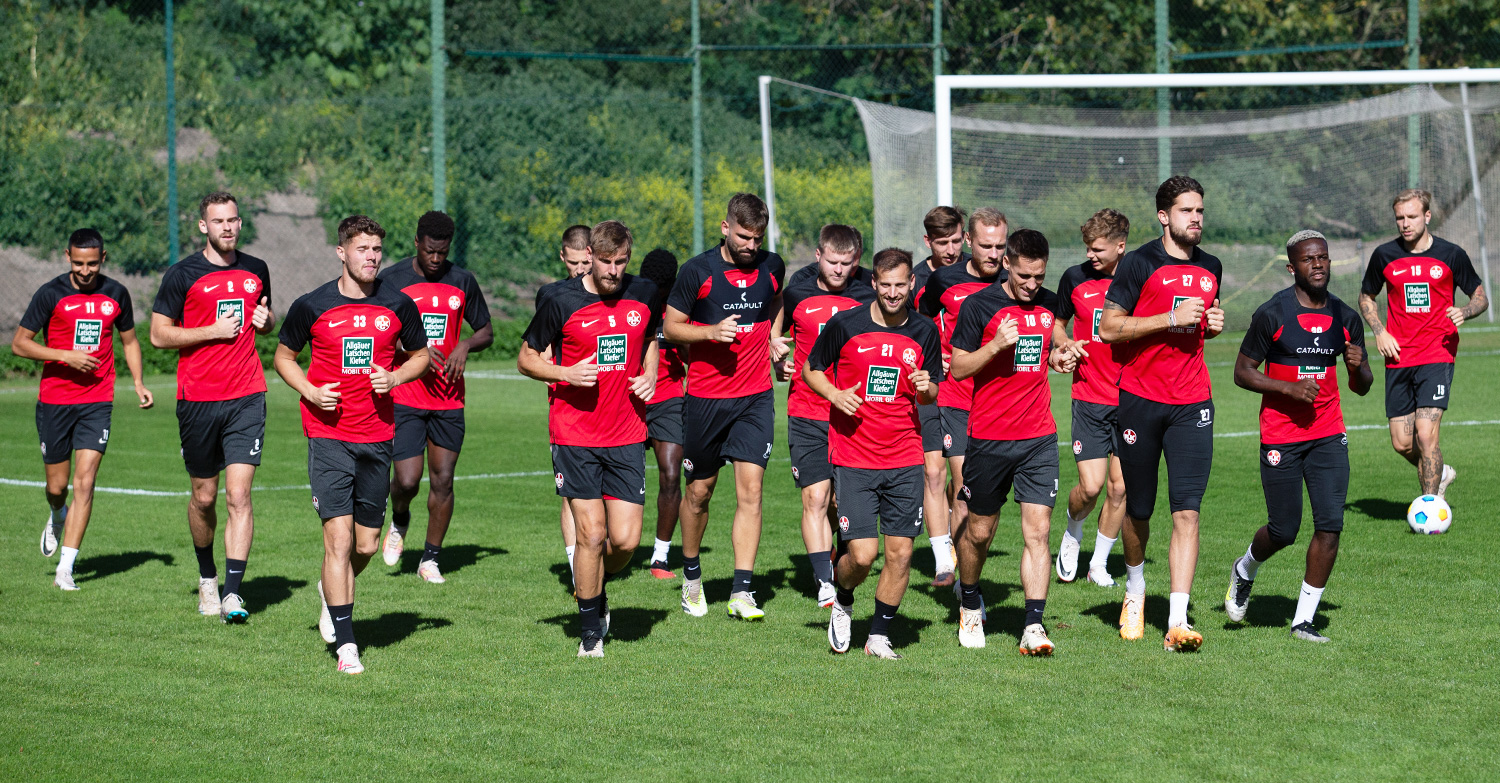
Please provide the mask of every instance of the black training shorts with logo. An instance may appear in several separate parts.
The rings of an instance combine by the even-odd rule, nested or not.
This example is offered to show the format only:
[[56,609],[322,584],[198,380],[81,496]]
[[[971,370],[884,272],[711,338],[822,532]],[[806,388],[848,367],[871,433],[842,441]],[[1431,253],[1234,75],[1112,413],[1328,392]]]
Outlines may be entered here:
[[774,391],[768,390],[743,397],[731,398],[704,398],[688,395],[684,397],[683,421],[684,439],[684,477],[688,482],[716,476],[723,464],[732,461],[748,462],[764,468],[769,460],[774,441]]
[[880,535],[914,538],[921,532],[924,489],[923,467],[919,465],[896,468],[870,469],[835,466],[835,487],[838,505],[840,536],[842,540],[871,539]]
[[1118,452],[1117,442],[1118,426],[1118,406],[1077,400],[1072,400],[1071,448],[1076,462],[1105,458]]
[[943,434],[943,440],[942,445],[944,457],[962,457],[966,455],[969,442],[968,427],[970,411],[966,409],[938,406]]
[[833,478],[834,470],[829,461],[829,422],[800,417],[787,417],[787,434],[792,472],[796,486],[801,489]]
[[923,453],[930,452],[944,451],[944,435],[942,419],[942,415],[938,407],[934,404],[918,405],[919,420],[921,427]]
[[392,441],[359,443],[323,438],[309,438],[308,443],[308,471],[313,504],[321,519],[326,520],[352,514],[356,525],[378,529],[383,525],[390,480],[390,466],[393,449]]
[[1387,418],[1397,418],[1413,414],[1418,408],[1434,408],[1446,410],[1450,399],[1455,366],[1451,363],[1435,363],[1429,364],[1387,369],[1385,377]]
[[1338,533],[1343,530],[1343,511],[1351,473],[1346,434],[1342,433],[1314,440],[1287,444],[1262,444],[1260,454],[1262,483],[1268,512],[1268,532],[1274,545],[1285,546],[1295,541],[1302,521],[1303,487],[1305,483],[1313,515],[1315,531]]
[[394,405],[394,461],[400,461],[420,456],[424,453],[429,443],[457,454],[461,450],[465,434],[465,414],[463,408],[431,410],[402,405],[398,403]]
[[993,440],[970,438],[963,468],[964,485],[959,497],[967,501],[970,513],[985,516],[996,516],[1013,487],[1015,502],[1053,507],[1056,501],[1060,468],[1056,434],[1051,434],[1023,440]]
[[649,440],[664,443],[684,444],[683,414],[684,398],[680,395],[646,406],[647,436]]
[[188,473],[195,478],[214,478],[230,464],[260,465],[266,421],[265,392],[258,392],[235,399],[198,401],[178,399],[176,407],[182,455]]
[[54,404],[39,401],[36,406],[35,420],[44,464],[56,464],[69,461],[74,450],[87,449],[105,453],[109,438],[113,402]]
[[645,480],[644,452],[641,444],[607,447],[594,447],[553,444],[551,447],[557,495],[572,499],[615,499],[644,506]]
[[1212,467],[1214,404],[1212,400],[1183,404],[1162,403],[1140,397],[1122,389],[1118,414],[1120,460],[1127,497],[1126,512],[1133,519],[1148,520],[1153,512],[1158,491],[1158,471],[1163,454],[1167,463],[1170,511],[1199,510]]

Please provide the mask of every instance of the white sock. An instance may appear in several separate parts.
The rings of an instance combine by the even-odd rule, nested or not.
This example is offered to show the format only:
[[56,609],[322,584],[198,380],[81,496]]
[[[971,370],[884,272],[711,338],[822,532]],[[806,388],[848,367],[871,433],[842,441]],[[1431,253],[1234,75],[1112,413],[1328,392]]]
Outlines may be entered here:
[[576,587],[576,578],[573,574],[574,556],[575,546],[566,546],[565,551],[569,566],[570,574],[570,580],[572,580],[575,587]]
[[61,574],[72,574],[75,560],[79,552],[78,548],[62,546],[60,560],[56,570]]
[[653,551],[652,562],[666,562],[668,558],[671,542],[657,538],[654,541],[654,547]]
[[1262,561],[1256,561],[1251,552],[1251,548],[1247,548],[1246,553],[1237,566],[1239,574],[1242,578],[1252,581],[1254,580]]
[[56,509],[51,509],[51,520],[52,524],[61,524],[65,522],[68,508],[66,504]]
[[1126,567],[1127,576],[1126,581],[1126,593],[1134,595],[1145,595],[1144,561],[1141,564],[1133,566],[1127,564]]
[[1090,565],[1091,569],[1095,568],[1102,569],[1106,567],[1108,557],[1117,539],[1108,537],[1101,533],[1096,533],[1096,542],[1093,554],[1091,558]]
[[955,564],[951,562],[952,548],[951,534],[936,536],[930,536],[931,547],[934,554],[936,569],[937,573],[946,573],[954,570]]
[[1070,510],[1066,510],[1065,515],[1067,521],[1066,528],[1066,534],[1075,540],[1081,542],[1082,536],[1082,527],[1087,515],[1080,519],[1074,519]]
[[1301,588],[1294,617],[1292,621],[1293,626],[1306,622],[1312,622],[1323,593],[1324,588],[1315,588],[1303,581]]
[[1189,593],[1171,592],[1169,596],[1169,608],[1168,627],[1170,628],[1187,624],[1187,613],[1189,601]]

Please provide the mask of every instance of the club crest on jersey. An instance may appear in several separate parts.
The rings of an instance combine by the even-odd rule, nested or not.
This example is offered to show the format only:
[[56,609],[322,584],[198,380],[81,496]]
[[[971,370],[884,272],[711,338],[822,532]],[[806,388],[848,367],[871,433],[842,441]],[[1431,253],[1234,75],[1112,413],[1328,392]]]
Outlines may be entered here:
[[1437,265],[1432,265],[1429,270],[1430,275],[1433,280],[1437,280],[1441,278],[1443,270],[1441,266]]
[[1206,293],[1211,291],[1213,287],[1213,282],[1211,277],[1207,276],[1202,276],[1199,281],[1199,288]]
[[1273,449],[1266,452],[1266,459],[1269,465],[1276,466],[1281,462],[1282,457],[1281,452]]
[[377,329],[382,332],[386,331],[390,328],[391,324],[390,318],[384,315],[380,315],[375,318],[375,325]]
[[1430,288],[1428,283],[1423,282],[1419,283],[1403,283],[1403,289],[1405,309],[1409,312],[1419,312],[1423,313],[1430,312],[1431,308]]
[[626,317],[627,324],[631,327],[635,327],[639,325],[641,321],[641,317],[638,311],[634,310],[630,310]]
[[1044,311],[1040,316],[1041,325],[1045,328],[1050,328],[1052,323],[1052,314]]
[[563,474],[559,472],[555,476],[555,483],[558,490],[562,489],[565,483],[565,479]]
[[346,336],[341,338],[342,346],[342,369],[345,374],[364,374],[369,372],[373,363],[374,338],[367,336]]
[[917,357],[915,350],[911,348],[907,348],[903,351],[902,360],[904,364],[913,369],[916,369]]
[[105,301],[100,306],[100,310],[103,315],[108,316],[113,314],[115,310],[115,304],[110,301]]
[[848,533],[850,528],[850,522],[847,516],[840,516],[839,521],[839,525],[841,533]]
[[1080,455],[1083,449],[1081,441],[1075,440],[1072,445],[1072,450],[1075,455]]
[[1018,371],[1031,372],[1039,371],[1042,365],[1042,358],[1044,343],[1044,335],[1037,335],[1023,334],[1018,336],[1018,340],[1014,349],[1014,369]]
[[243,289],[246,293],[250,293],[252,294],[256,292],[258,288],[258,284],[254,278],[246,278],[243,283]]
[[445,339],[449,315],[441,313],[422,313],[421,316],[424,329],[429,345],[442,345]]
[[1137,441],[1137,433],[1132,429],[1125,429],[1122,434],[1124,440],[1127,444],[1134,445]]
[[868,368],[865,389],[865,400],[875,402],[894,402],[896,398],[900,376],[900,369],[892,367],[872,365]]
[[462,305],[461,299],[457,295],[453,295],[448,298],[448,304],[451,310],[458,311]]
[[75,322],[74,337],[74,350],[93,352],[100,348],[102,333],[102,320],[96,319],[80,319]]

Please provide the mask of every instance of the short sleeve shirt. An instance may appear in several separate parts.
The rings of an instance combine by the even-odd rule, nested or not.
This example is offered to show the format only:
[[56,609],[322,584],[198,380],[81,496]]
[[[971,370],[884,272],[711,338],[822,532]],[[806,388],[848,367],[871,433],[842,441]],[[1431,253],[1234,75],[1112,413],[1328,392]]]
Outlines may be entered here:
[[[412,300],[418,311],[428,347],[449,355],[459,341],[462,322],[476,330],[490,324],[491,318],[483,293],[473,275],[461,267],[446,262],[436,279],[430,280],[415,270],[411,257],[380,271],[379,279],[398,289]],[[461,376],[456,383],[450,383],[442,372],[427,372],[421,378],[396,388],[393,393],[396,404],[427,410],[447,410],[463,408],[466,387]]]
[[20,322],[20,326],[43,336],[46,346],[57,350],[86,352],[100,360],[92,371],[75,370],[63,362],[48,361],[43,364],[38,400],[50,404],[81,404],[113,401],[116,374],[113,349],[114,330],[125,332],[134,330],[134,317],[130,294],[122,284],[101,274],[92,292],[84,292],[72,287],[70,272],[43,284],[34,294]]
[[1458,329],[1445,313],[1454,304],[1456,288],[1471,297],[1481,282],[1467,253],[1457,245],[1434,236],[1432,246],[1420,253],[1406,252],[1396,239],[1380,245],[1373,251],[1361,287],[1361,293],[1374,297],[1385,287],[1387,294],[1387,326],[1401,347],[1399,361],[1386,360],[1388,369],[1454,362],[1459,344]]
[[1188,260],[1177,259],[1166,252],[1162,239],[1158,238],[1123,256],[1104,298],[1122,307],[1132,317],[1152,317],[1170,312],[1186,299],[1197,297],[1205,302],[1205,313],[1199,323],[1180,325],[1124,343],[1119,388],[1137,396],[1165,404],[1193,404],[1212,398],[1212,390],[1204,354],[1207,308],[1218,298],[1222,269],[1220,260],[1195,246]]
[[1065,270],[1059,283],[1057,316],[1060,321],[1072,321],[1070,338],[1076,341],[1088,340],[1087,356],[1080,357],[1072,381],[1072,399],[1106,405],[1119,405],[1118,384],[1120,373],[1120,355],[1124,353],[1124,344],[1105,344],[1098,334],[1106,294],[1114,277],[1099,271],[1088,261]]
[[687,315],[689,323],[697,325],[717,324],[732,315],[738,315],[736,339],[731,343],[702,341],[686,348],[686,390],[689,395],[701,398],[739,398],[771,390],[770,341],[775,312],[773,305],[785,282],[785,263],[779,255],[762,250],[748,266],[741,267],[723,260],[720,245],[684,262],[666,304]]
[[1003,284],[996,283],[971,295],[961,308],[951,344],[956,349],[972,353],[992,339],[1005,319],[1016,321],[1019,339],[1015,345],[999,353],[974,376],[974,398],[969,420],[969,437],[987,440],[1023,440],[1054,434],[1058,431],[1051,410],[1048,358],[1052,348],[1052,332],[1059,299],[1052,291],[1042,288],[1032,301],[1023,303],[1011,298]]
[[240,318],[240,330],[233,338],[201,342],[180,349],[177,374],[177,399],[193,401],[217,401],[234,399],[266,391],[264,372],[255,344],[256,336],[251,317],[256,306],[263,300],[271,306],[271,286],[267,265],[260,259],[236,250],[234,265],[222,266],[211,263],[201,251],[182,259],[165,271],[152,311],[172,319],[174,324],[186,328],[198,328],[210,325],[227,314]]
[[801,370],[815,342],[831,318],[842,312],[862,308],[866,310],[875,299],[875,293],[866,274],[864,282],[852,277],[840,292],[829,292],[820,287],[816,274],[798,281],[794,275],[793,282],[787,288],[783,304],[786,315],[783,322],[793,337],[793,367],[787,404],[787,416],[828,422],[830,403],[814,392],[801,378]]
[[1293,287],[1277,293],[1256,311],[1240,348],[1241,354],[1257,363],[1265,362],[1267,377],[1293,383],[1309,379],[1316,381],[1320,389],[1313,403],[1304,403],[1279,393],[1263,395],[1259,418],[1262,443],[1285,444],[1309,441],[1343,433],[1345,428],[1340,405],[1338,366],[1349,342],[1365,348],[1364,326],[1354,310],[1330,293],[1324,308],[1305,308],[1298,301]]
[[[931,274],[923,288],[919,308],[920,313],[933,318],[940,331],[944,353],[951,353],[951,341],[961,307],[968,297],[1005,278],[1003,269],[996,277],[982,277],[972,274],[966,262],[942,267]],[[974,380],[953,380],[941,385],[937,402],[938,406],[970,410]]]

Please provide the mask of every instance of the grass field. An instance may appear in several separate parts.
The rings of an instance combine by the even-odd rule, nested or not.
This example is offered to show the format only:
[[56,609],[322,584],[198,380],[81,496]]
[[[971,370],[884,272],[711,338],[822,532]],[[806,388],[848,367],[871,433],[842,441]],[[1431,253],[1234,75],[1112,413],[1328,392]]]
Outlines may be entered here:
[[[468,428],[442,587],[419,582],[414,552],[395,570],[376,560],[359,580],[355,627],[367,674],[341,677],[315,629],[321,534],[306,491],[305,450],[292,393],[273,383],[264,464],[258,476],[256,541],[243,591],[253,615],[244,627],[196,615],[196,570],[185,522],[185,496],[100,493],[77,567],[81,592],[58,592],[36,542],[46,507],[41,489],[13,483],[42,479],[33,425],[34,382],[0,384],[0,502],[8,510],[0,534],[0,780],[181,779],[664,779],[1493,780],[1500,772],[1500,672],[1495,570],[1496,435],[1500,428],[1500,331],[1467,333],[1443,447],[1461,475],[1449,494],[1458,521],[1448,536],[1416,537],[1406,530],[1404,506],[1418,491],[1414,470],[1392,453],[1384,428],[1381,369],[1370,397],[1345,399],[1354,471],[1341,552],[1318,622],[1335,641],[1322,647],[1287,639],[1311,519],[1297,544],[1261,569],[1246,627],[1228,627],[1221,605],[1229,565],[1264,519],[1254,432],[1258,397],[1231,385],[1236,334],[1210,344],[1218,414],[1214,473],[1203,505],[1202,554],[1191,616],[1207,642],[1197,655],[1167,655],[1159,644],[1168,607],[1163,511],[1148,566],[1147,639],[1125,644],[1115,632],[1120,594],[1084,583],[1052,586],[1046,618],[1059,651],[1052,659],[1024,659],[1014,651],[1021,613],[1015,506],[1006,506],[983,584],[991,612],[987,650],[959,647],[953,593],[927,587],[933,562],[924,536],[894,636],[904,661],[830,655],[798,532],[799,506],[786,463],[783,426],[769,477],[756,589],[769,618],[759,626],[724,618],[731,566],[728,496],[715,500],[703,560],[713,612],[695,620],[678,609],[678,581],[657,581],[639,566],[610,590],[614,622],[604,661],[576,660],[578,623],[558,536],[541,387],[498,360],[473,363]],[[152,378],[158,408],[140,412],[121,391],[99,486],[186,494],[169,377]],[[862,642],[873,606],[874,578],[858,592],[854,640]],[[1065,435],[1067,383],[1054,379],[1054,410]],[[1077,479],[1064,453],[1063,489]],[[649,513],[641,556],[649,554],[653,515]],[[1110,570],[1124,573],[1117,547]]]

